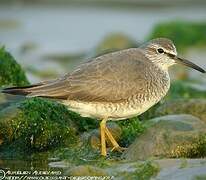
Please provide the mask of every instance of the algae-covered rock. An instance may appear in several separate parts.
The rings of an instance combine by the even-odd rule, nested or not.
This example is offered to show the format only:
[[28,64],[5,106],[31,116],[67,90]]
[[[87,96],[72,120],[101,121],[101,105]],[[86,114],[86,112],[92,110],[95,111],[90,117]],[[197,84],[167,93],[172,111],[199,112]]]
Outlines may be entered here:
[[77,143],[77,138],[75,125],[70,118],[69,113],[70,113],[65,106],[62,105],[55,102],[39,98],[30,98],[32,99],[27,99],[19,104],[8,107],[0,112],[0,136],[2,143],[0,147],[0,151],[6,153],[8,149],[19,151],[31,152],[48,150],[63,145],[69,146]]
[[5,86],[20,86],[27,85],[29,84],[24,72],[21,68],[20,66],[12,56],[10,53],[5,50],[5,48],[0,48],[0,87]]
[[171,100],[166,102],[156,109],[155,116],[161,116],[171,114],[190,114],[199,118],[205,122],[206,124],[206,99],[180,99],[176,100]]
[[123,155],[127,160],[131,160],[146,159],[150,157],[193,157],[206,157],[206,150],[201,147],[206,147],[206,141],[203,141],[204,134],[206,134],[206,124],[202,121],[191,115],[181,115],[169,115],[156,118],[149,120],[147,126],[149,127],[143,134],[138,137]]
[[137,47],[137,43],[129,37],[121,33],[111,33],[103,39],[103,41],[98,44],[96,48],[96,54],[98,55],[102,54],[119,50],[133,47]]
[[206,22],[199,22],[179,21],[174,21],[172,22],[164,22],[155,26],[150,35],[149,38],[150,39],[161,37],[166,37],[172,39],[175,43],[176,46],[178,50],[185,50],[186,48],[193,47],[206,47]]

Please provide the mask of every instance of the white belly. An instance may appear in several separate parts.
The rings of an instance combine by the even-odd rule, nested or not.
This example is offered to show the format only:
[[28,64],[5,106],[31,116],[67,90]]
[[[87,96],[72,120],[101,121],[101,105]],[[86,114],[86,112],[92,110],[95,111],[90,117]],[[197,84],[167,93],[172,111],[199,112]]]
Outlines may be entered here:
[[126,103],[128,102],[118,103],[107,103],[101,104],[97,102],[90,102],[90,103],[78,101],[63,101],[63,104],[67,106],[68,106],[69,110],[79,113],[81,116],[86,117],[91,117],[99,119],[107,118],[113,120],[119,120],[133,117],[141,114],[147,110],[152,106],[158,102],[160,100],[156,100],[158,99],[147,102],[142,103],[144,104],[133,104],[133,105]]

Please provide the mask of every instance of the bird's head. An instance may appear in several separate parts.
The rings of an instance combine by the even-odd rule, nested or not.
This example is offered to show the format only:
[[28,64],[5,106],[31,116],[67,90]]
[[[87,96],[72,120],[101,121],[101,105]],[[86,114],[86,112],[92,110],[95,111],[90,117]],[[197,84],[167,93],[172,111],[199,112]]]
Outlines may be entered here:
[[167,68],[175,64],[181,64],[192,68],[203,73],[206,73],[206,71],[202,69],[202,68],[191,62],[185,59],[183,59],[177,56],[177,53],[176,48],[174,44],[170,39],[164,38],[156,38],[158,39],[154,39],[142,45],[140,48],[142,48],[145,52],[146,57],[156,64],[163,68],[164,69],[169,69]]

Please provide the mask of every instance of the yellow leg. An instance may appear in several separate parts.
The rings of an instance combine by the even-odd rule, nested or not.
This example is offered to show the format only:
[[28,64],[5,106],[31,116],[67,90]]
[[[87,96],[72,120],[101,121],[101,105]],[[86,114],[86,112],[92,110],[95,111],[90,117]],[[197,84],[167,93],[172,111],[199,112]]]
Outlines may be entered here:
[[106,123],[107,119],[106,118],[102,120],[100,124],[100,128],[101,140],[101,154],[102,156],[106,156],[107,155],[106,148],[106,142],[105,135]]
[[108,138],[112,144],[113,146],[112,151],[115,150],[119,151],[120,152],[121,152],[127,148],[124,148],[120,147],[116,140],[114,138],[110,131],[109,131],[107,127],[105,127],[105,132]]

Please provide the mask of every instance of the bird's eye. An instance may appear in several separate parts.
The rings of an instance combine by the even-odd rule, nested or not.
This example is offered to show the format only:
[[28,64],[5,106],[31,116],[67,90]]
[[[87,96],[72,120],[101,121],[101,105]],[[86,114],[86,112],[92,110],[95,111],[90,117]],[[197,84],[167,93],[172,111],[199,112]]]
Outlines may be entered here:
[[164,53],[164,50],[162,48],[158,48],[157,50],[159,54],[160,52],[160,54]]

